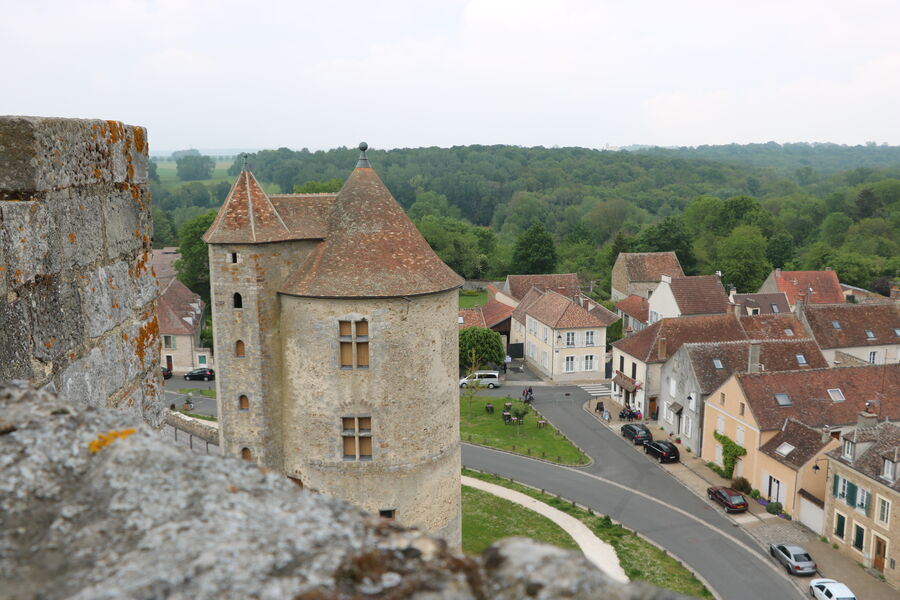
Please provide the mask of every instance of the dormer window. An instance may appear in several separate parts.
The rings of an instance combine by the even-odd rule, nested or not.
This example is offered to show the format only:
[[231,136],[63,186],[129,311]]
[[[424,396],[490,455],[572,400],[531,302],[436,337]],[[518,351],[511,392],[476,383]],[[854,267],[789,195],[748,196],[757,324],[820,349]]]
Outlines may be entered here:
[[834,388],[836,389],[828,389],[827,391],[830,397],[833,402],[841,402],[845,401],[845,397],[840,389]]
[[713,359],[713,363],[715,368],[718,369],[723,369],[723,364],[720,359]]
[[760,314],[760,309],[758,308],[751,308],[750,310],[750,314],[754,316]]
[[896,475],[896,471],[897,463],[889,459],[885,458],[882,466],[881,477],[891,482],[895,481]]
[[895,328],[894,331],[895,336],[900,337],[900,328]]
[[840,322],[835,320],[831,322],[833,329],[838,330],[842,329],[841,328],[841,324],[839,323]]
[[845,439],[843,445],[842,453],[842,457],[848,460],[852,461],[854,456],[855,448],[855,442],[849,439]]
[[774,397],[779,407],[785,407],[792,406],[792,402],[788,394],[784,393],[775,393]]
[[773,314],[781,313],[780,312],[779,306],[776,304],[771,304],[770,306]]
[[873,331],[871,330],[865,330],[866,335],[867,339],[875,339],[875,335]]
[[804,354],[797,354],[796,357],[799,366],[804,366],[808,364]]

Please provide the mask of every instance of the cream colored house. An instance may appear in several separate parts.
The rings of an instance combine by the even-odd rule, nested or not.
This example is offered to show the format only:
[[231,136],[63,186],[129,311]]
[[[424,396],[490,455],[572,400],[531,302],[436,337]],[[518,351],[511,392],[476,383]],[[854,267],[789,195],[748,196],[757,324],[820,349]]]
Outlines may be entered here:
[[886,582],[900,591],[900,522],[900,427],[893,423],[875,423],[877,416],[862,413],[858,428],[844,434],[841,439],[842,445],[828,453],[829,491],[826,495],[825,516],[827,534],[831,542],[837,545],[838,550],[857,562],[882,574]]
[[699,276],[673,277],[661,274],[661,278],[648,301],[649,325],[665,318],[674,318],[685,316],[724,314],[730,310],[731,304],[718,276]]
[[515,339],[524,343],[526,361],[530,367],[552,380],[595,380],[603,378],[606,359],[606,328],[619,319],[615,314],[589,299],[579,296],[577,301],[553,291],[541,291],[533,287],[513,313]]
[[848,360],[840,355],[847,355],[868,364],[888,364],[900,362],[900,303],[894,302],[863,304],[807,304],[802,297],[795,306],[796,313],[820,346],[827,360],[835,366],[843,366]]

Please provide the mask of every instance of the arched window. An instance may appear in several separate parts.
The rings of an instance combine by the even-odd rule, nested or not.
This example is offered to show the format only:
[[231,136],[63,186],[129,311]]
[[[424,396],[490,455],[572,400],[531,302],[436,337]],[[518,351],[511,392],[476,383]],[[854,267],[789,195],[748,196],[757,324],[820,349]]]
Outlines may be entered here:
[[249,400],[247,396],[242,394],[239,398],[239,409],[244,411],[249,410]]
[[235,345],[235,357],[245,357],[245,346],[243,341],[238,340]]
[[241,458],[245,460],[250,461],[252,460],[251,450],[245,447],[241,449]]
[[233,298],[233,308],[238,309],[242,309],[242,297],[240,293],[234,293]]

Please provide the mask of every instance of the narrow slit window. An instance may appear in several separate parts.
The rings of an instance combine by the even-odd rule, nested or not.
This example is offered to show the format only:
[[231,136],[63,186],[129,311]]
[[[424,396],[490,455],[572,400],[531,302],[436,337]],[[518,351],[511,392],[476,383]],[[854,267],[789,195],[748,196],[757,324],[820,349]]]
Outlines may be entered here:
[[242,301],[242,297],[240,293],[234,293],[233,298],[233,308],[236,309],[242,309],[243,307]]
[[252,454],[249,448],[245,447],[241,449],[241,458],[244,460],[248,461],[252,461]]

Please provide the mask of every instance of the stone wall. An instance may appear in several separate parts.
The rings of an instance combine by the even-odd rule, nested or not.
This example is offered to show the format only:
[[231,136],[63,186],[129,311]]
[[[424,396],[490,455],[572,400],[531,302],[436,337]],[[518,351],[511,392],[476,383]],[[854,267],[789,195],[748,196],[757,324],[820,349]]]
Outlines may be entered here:
[[112,121],[0,116],[0,380],[24,379],[87,404],[125,409],[154,425],[162,423],[159,370],[159,339],[156,312],[157,285],[150,258],[152,228],[147,180],[148,152],[145,129]]
[[249,598],[311,600],[342,599],[500,600],[535,599],[674,600],[682,596],[646,585],[615,583],[579,554],[520,538],[509,538],[490,547],[481,557],[466,557],[448,550],[446,542],[363,513],[341,500],[302,490],[279,474],[241,460],[199,455],[165,441],[160,433],[133,416],[95,408],[20,385],[0,388],[0,597],[23,600],[76,598],[83,600],[143,598],[242,599]]

